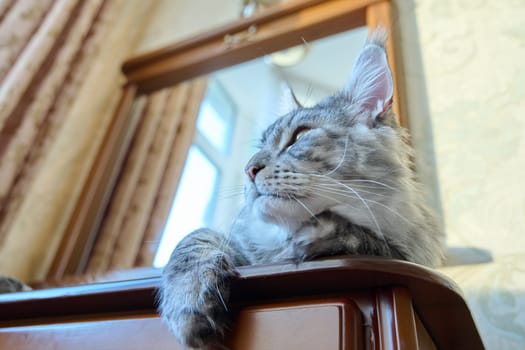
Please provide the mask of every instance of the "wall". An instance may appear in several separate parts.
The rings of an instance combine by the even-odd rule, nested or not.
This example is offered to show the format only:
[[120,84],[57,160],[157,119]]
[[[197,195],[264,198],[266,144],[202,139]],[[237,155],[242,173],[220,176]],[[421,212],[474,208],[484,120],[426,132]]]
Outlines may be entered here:
[[[461,285],[488,349],[520,349],[525,342],[525,236],[522,231],[525,224],[525,123],[523,116],[525,109],[525,31],[523,24],[525,1],[443,0],[396,0],[400,27],[413,136],[427,181],[438,190],[449,245],[479,248],[489,252],[493,261],[466,266],[450,267],[440,269]],[[465,261],[467,253],[479,261],[486,260],[486,255],[473,250],[462,250],[459,258]]]
[[[450,244],[476,246],[490,249],[495,256],[524,252],[525,235],[521,234],[525,221],[525,192],[522,180],[525,175],[525,125],[522,116],[525,106],[525,32],[522,21],[525,15],[525,3],[521,1],[470,1],[417,0],[419,1],[397,1],[402,25],[403,44],[409,46],[407,53],[421,51],[422,71],[407,57],[405,66],[407,79],[412,83],[416,80],[424,81],[434,146],[435,160],[445,222]],[[415,14],[418,38],[405,39],[410,33],[409,23],[403,22],[411,14]],[[410,103],[419,103],[414,98],[409,94]]]
[[143,37],[137,48],[137,52],[144,52],[171,44],[181,40],[189,38],[194,35],[214,28],[239,18],[242,0],[223,0],[219,1],[201,0],[155,0],[156,7],[152,15],[152,19],[146,29]]

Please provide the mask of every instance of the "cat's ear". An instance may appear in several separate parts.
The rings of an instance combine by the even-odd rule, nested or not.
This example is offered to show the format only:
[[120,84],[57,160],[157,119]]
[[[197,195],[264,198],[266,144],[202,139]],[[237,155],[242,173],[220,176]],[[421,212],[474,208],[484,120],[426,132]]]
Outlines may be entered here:
[[359,106],[368,116],[366,121],[368,125],[373,125],[376,119],[384,115],[387,110],[391,107],[393,95],[393,81],[391,72],[389,68],[385,50],[386,32],[382,29],[377,29],[370,37],[368,41],[361,51],[353,67],[351,75],[343,91],[349,99],[351,104]]
[[279,115],[284,115],[289,113],[299,108],[303,107],[298,100],[293,91],[288,83],[283,82],[281,85],[281,99],[279,109]]

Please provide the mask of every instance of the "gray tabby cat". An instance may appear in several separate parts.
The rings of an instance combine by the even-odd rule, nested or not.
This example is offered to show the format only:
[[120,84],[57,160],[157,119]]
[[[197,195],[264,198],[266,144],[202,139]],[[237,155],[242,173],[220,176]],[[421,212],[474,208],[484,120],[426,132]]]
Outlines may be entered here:
[[441,263],[444,237],[430,211],[425,204],[413,171],[411,150],[407,143],[407,132],[397,125],[392,109],[393,84],[384,49],[386,35],[381,31],[376,31],[361,51],[347,84],[341,91],[310,108],[298,107],[279,119],[263,133],[260,149],[246,165],[245,205],[228,236],[205,228],[189,234],[175,249],[164,271],[160,293],[160,311],[181,343],[188,347],[203,348],[220,341],[227,323],[227,309],[230,279],[236,275],[236,266],[287,261],[299,262],[325,256],[362,254],[396,258],[434,267]]
[[15,278],[7,276],[4,276],[0,275],[0,294],[7,293],[11,293],[18,292],[27,291],[31,290],[31,288],[19,280]]

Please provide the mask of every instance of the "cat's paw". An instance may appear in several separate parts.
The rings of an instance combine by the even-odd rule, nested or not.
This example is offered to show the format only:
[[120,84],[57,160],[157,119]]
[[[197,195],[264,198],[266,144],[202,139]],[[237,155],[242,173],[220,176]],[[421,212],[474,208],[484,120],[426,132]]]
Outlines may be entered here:
[[292,261],[297,264],[298,264],[305,261],[311,260],[316,257],[316,255],[312,248],[313,248],[311,244],[309,244],[304,241],[301,241],[297,240],[299,241],[294,241],[292,246],[293,248]]
[[11,293],[16,292],[27,291],[31,290],[31,288],[19,280],[12,277],[4,276],[0,276],[0,293]]
[[178,316],[178,321],[165,316],[173,331],[182,344],[193,349],[206,349],[211,348],[221,340],[223,330],[216,320],[210,318],[210,316],[200,312],[189,309],[183,309]]
[[168,266],[164,273],[160,307],[162,315],[181,344],[187,347],[195,349],[207,349],[220,343],[229,322],[228,313],[229,288],[231,279],[238,274],[233,266],[224,256],[219,255],[211,259],[196,262],[182,270],[175,266]]

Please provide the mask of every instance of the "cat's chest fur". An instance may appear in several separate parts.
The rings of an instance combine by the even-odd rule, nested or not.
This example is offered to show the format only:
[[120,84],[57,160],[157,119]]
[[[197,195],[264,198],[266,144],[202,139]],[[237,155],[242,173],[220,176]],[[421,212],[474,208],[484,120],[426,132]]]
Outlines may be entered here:
[[[334,239],[357,239],[346,234],[345,227],[353,224],[345,218],[331,211],[325,211],[305,222],[295,224],[291,221],[281,225],[267,222],[246,207],[234,226],[231,233],[241,245],[251,263],[264,263],[286,261],[301,261],[306,258],[305,253],[311,246],[321,250],[317,253],[329,255],[333,248],[328,243],[331,239],[335,245]],[[338,233],[337,227],[341,228]]]
[[230,234],[236,238],[239,242],[246,254],[248,259],[253,263],[267,262],[272,260],[269,256],[283,250],[287,245],[291,236],[293,227],[280,226],[263,220],[248,208],[244,208],[235,222],[233,226]]

